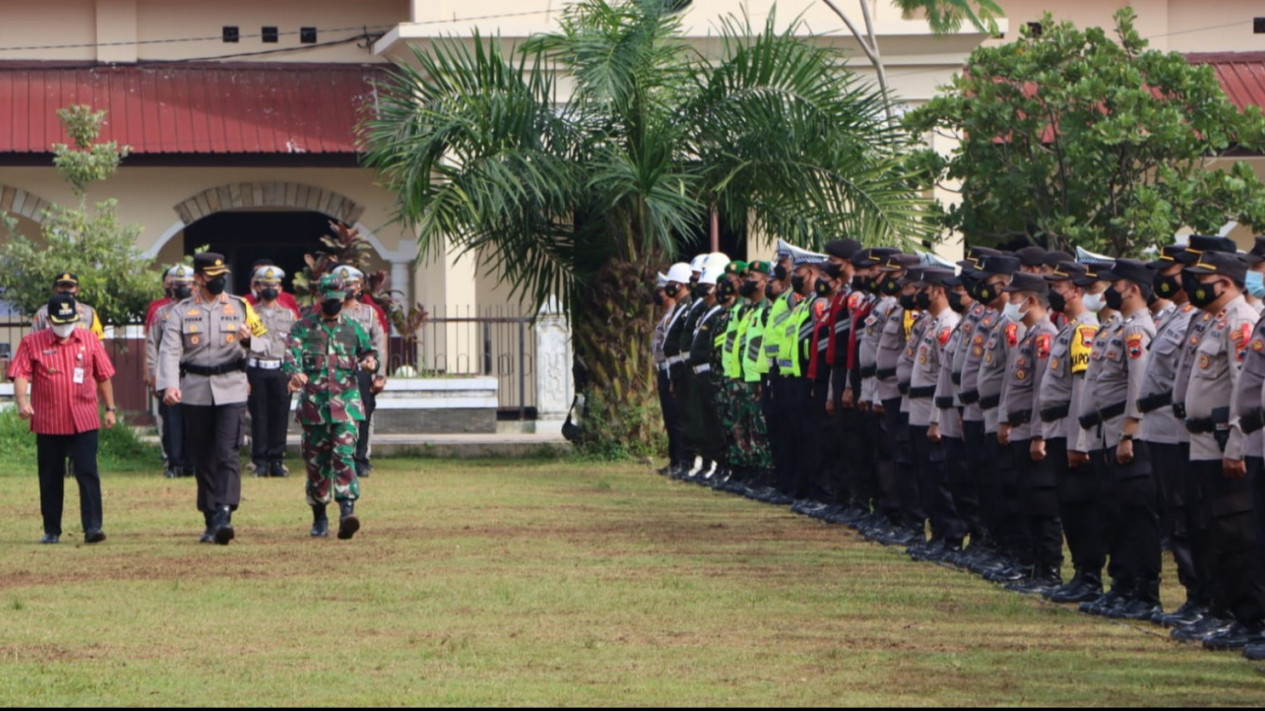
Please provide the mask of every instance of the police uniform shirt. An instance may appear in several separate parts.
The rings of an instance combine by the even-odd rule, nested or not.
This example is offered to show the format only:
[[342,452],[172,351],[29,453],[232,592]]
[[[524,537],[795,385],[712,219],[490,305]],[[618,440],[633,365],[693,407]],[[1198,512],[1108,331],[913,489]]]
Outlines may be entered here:
[[673,364],[677,363],[674,359],[681,353],[681,334],[684,324],[684,317],[693,303],[691,297],[687,297],[675,304],[667,320],[667,329],[662,347],[665,358]]
[[145,337],[146,374],[150,377],[156,379],[157,375],[159,351],[164,330],[164,325],[172,310],[179,302],[172,301],[156,309],[151,321],[152,325]]
[[693,330],[688,359],[691,370],[704,366],[708,366],[705,370],[709,372],[715,343],[715,329],[717,320],[725,308],[718,303],[708,308],[697,322]]
[[1148,405],[1143,415],[1138,438],[1147,442],[1163,444],[1175,444],[1187,441],[1187,434],[1184,421],[1175,416],[1172,407],[1175,380],[1184,342],[1194,315],[1198,313],[1192,304],[1187,303],[1164,314],[1157,325],[1142,383],[1139,410],[1143,409],[1144,400],[1152,399],[1157,405]]
[[[1190,381],[1191,372],[1196,358],[1195,351],[1214,321],[1214,315],[1200,309],[1196,309],[1192,311],[1185,339],[1182,344],[1177,367],[1174,377],[1173,404],[1174,415],[1183,425],[1186,418],[1185,401]],[[1188,435],[1183,441],[1190,441]]]
[[174,306],[163,326],[158,362],[157,387],[159,393],[175,386],[181,390],[183,405],[206,406],[242,403],[248,401],[248,386],[245,370],[239,370],[207,376],[190,373],[181,376],[181,363],[204,367],[225,366],[239,361],[246,356],[239,334],[242,324],[249,326],[253,337],[265,335],[266,329],[247,301],[238,296],[224,293],[205,302],[195,296]]
[[1265,457],[1265,432],[1262,428],[1262,405],[1265,398],[1265,319],[1258,319],[1242,357],[1243,365],[1234,391],[1235,411],[1239,414],[1238,429],[1242,434],[1241,457]]
[[876,396],[878,380],[876,374],[878,348],[884,328],[891,311],[899,308],[898,300],[891,296],[883,296],[878,299],[870,313],[864,320],[861,333],[858,357],[862,378],[861,402],[877,402]]
[[[963,422],[981,422],[986,420],[978,402],[978,377],[985,353],[985,347],[994,329],[1000,326],[1000,313],[985,306],[971,333],[964,335],[963,342],[965,353],[961,368],[960,385],[958,389],[959,399],[963,405]],[[962,399],[962,395],[968,395],[967,399]]]
[[[974,304],[964,315],[959,315],[959,319],[942,351],[940,367],[934,398],[934,407],[931,417],[931,423],[938,425],[941,435],[945,437],[959,439],[963,437],[962,418],[959,410],[960,404],[957,398],[957,392],[960,381],[960,368],[964,356],[962,352],[969,346],[969,336],[974,324],[968,324],[978,305]],[[982,313],[984,307],[980,306],[978,313]]]
[[903,323],[905,330],[905,346],[897,361],[897,381],[898,391],[901,396],[901,413],[910,413],[910,405],[909,389],[916,358],[915,353],[931,318],[925,311],[906,311]]
[[250,356],[259,360],[280,362],[286,357],[288,336],[296,319],[292,310],[275,300],[271,306],[261,301],[254,309],[268,331],[263,336],[251,339],[250,348]]
[[[1093,342],[1098,329],[1097,315],[1086,310],[1064,326],[1053,339],[1047,365],[1038,385],[1035,411],[1041,419],[1041,433],[1044,440],[1066,438],[1069,446],[1075,451],[1086,451],[1075,449],[1081,429],[1077,420],[1085,373],[1089,365]],[[1041,412],[1047,412],[1050,418],[1048,422]],[[1065,412],[1062,416],[1054,416],[1057,411]]]
[[765,325],[770,307],[770,301],[766,298],[753,305],[744,318],[747,323],[745,330],[741,336],[741,358],[742,380],[748,383],[760,383],[762,374],[761,366],[766,363],[763,346],[765,331]]
[[1185,409],[1188,420],[1213,420],[1220,431],[1228,430],[1224,452],[1218,442],[1216,432],[1190,433],[1190,457],[1192,461],[1227,459],[1236,460],[1243,457],[1243,439],[1240,427],[1237,399],[1233,397],[1258,315],[1241,295],[1231,301],[1211,319],[1211,325],[1194,346],[1192,365],[1186,392]]
[[941,412],[936,406],[936,397],[945,363],[950,360],[949,343],[961,317],[951,309],[945,307],[939,314],[933,315],[928,312],[923,318],[920,337],[913,346],[914,354],[909,391],[910,423],[919,426],[928,426],[939,421]]
[[779,295],[775,301],[771,304],[769,313],[765,323],[763,345],[765,357],[764,366],[764,372],[769,373],[778,368],[778,360],[782,358],[783,342],[786,336],[786,330],[788,323],[792,316],[798,298],[793,291],[789,290]]
[[1057,329],[1047,317],[1027,328],[1023,337],[1015,347],[1004,378],[1000,403],[997,409],[999,421],[1008,423],[1011,427],[1010,440],[1015,441],[1026,440],[1041,432],[1036,393],[1037,385],[1041,381],[1048,366]]
[[880,402],[901,398],[896,374],[898,361],[905,347],[906,333],[904,322],[905,310],[897,304],[885,312],[875,356],[876,376],[875,401]]
[[[377,363],[379,372],[384,366],[388,349],[387,335],[382,326],[374,309],[368,305],[357,300],[353,300],[344,305],[343,312],[360,324],[368,334],[378,356]],[[284,349],[282,352],[280,357],[284,357]]]
[[1102,419],[1096,428],[1094,449],[1113,448],[1118,444],[1125,418],[1142,419],[1137,400],[1140,396],[1150,346],[1155,334],[1155,327],[1149,311],[1144,308],[1126,317],[1117,317],[1099,331],[1091,357],[1091,362],[1086,378],[1086,394],[1081,406],[1080,417],[1123,405],[1124,411]]
[[[979,367],[977,378],[977,386],[980,398],[980,407],[983,412],[986,433],[995,433],[1001,420],[1000,399],[1007,371],[1016,348],[1026,333],[1026,327],[1020,321],[1011,323],[1000,323],[994,327],[984,345],[984,355]],[[991,408],[987,406],[990,400],[997,400]]]

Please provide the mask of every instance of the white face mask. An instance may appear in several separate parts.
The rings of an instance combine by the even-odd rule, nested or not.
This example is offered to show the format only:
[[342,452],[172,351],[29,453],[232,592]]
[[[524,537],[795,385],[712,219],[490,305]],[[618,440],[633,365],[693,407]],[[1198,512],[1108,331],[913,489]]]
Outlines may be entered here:
[[1092,312],[1097,313],[1106,307],[1106,303],[1105,298],[1101,292],[1097,294],[1085,294],[1083,298],[1082,302],[1086,309]]
[[1022,321],[1026,313],[1026,310],[1021,310],[1021,305],[1011,302],[1009,302],[1004,305],[1002,316],[1007,322],[1016,323]]
[[56,324],[51,326],[54,333],[58,338],[67,338],[72,335],[76,327],[76,323],[70,323],[68,324]]

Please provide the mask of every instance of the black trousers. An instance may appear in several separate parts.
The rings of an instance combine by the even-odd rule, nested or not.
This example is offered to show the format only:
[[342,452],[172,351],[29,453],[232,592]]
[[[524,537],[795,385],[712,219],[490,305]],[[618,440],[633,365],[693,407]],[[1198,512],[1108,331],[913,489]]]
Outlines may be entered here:
[[37,461],[43,527],[46,534],[62,535],[61,523],[64,501],[64,482],[67,457],[71,459],[80,497],[81,521],[84,532],[102,529],[102,496],[97,462],[98,440],[98,430],[90,430],[72,435],[36,435]]
[[1080,467],[1068,469],[1065,477],[1059,481],[1060,515],[1074,567],[1079,571],[1100,575],[1106,560],[1106,550],[1102,527],[1102,514],[1099,509],[1102,482],[1109,474],[1106,470],[1105,462],[1099,462],[1101,451],[1089,453],[1090,461]]
[[944,540],[955,544],[960,543],[964,535],[964,528],[956,513],[951,494],[948,489],[947,460],[947,438],[938,443],[932,442],[925,437],[930,427],[910,425],[911,445],[918,463],[917,471],[918,475],[911,492],[919,497],[916,508],[911,513],[916,519],[921,513],[930,520],[932,540]]
[[718,401],[719,387],[711,373],[701,373],[694,376],[690,386],[690,419],[697,429],[698,451],[704,460],[724,463],[728,441],[723,428],[720,406]]
[[182,474],[192,474],[194,469],[192,454],[188,442],[184,419],[184,413],[180,404],[167,406],[159,397],[159,409],[162,420],[162,434],[163,446],[168,458],[167,466]]
[[983,421],[963,421],[963,456],[955,457],[952,452],[947,453],[952,463],[955,459],[962,465],[956,467],[951,465],[948,470],[949,488],[957,510],[974,544],[987,537],[987,529],[984,524],[980,508],[979,481],[979,472],[986,466],[990,466],[985,438]]
[[1202,579],[1196,570],[1192,549],[1191,533],[1196,527],[1194,519],[1195,508],[1187,504],[1188,491],[1187,472],[1189,460],[1189,445],[1185,443],[1160,443],[1148,442],[1161,508],[1162,533],[1167,533],[1179,580],[1187,593],[1187,599],[1203,605],[1208,604],[1207,578]]
[[[355,465],[358,476],[363,476],[369,466],[369,445],[371,420],[376,408],[376,396],[372,391],[372,386],[374,374],[360,369],[357,373],[357,380],[365,416],[364,420],[358,423],[358,435],[354,458]],[[284,455],[284,443],[281,451]]]
[[809,381],[809,410],[806,419],[809,425],[804,443],[805,448],[801,489],[804,497],[824,503],[835,503],[839,463],[842,458],[840,451],[841,441],[834,434],[835,419],[826,413],[826,405],[829,393],[830,380],[828,375]]
[[976,482],[980,505],[980,517],[989,538],[1003,550],[1011,554],[1016,554],[1015,541],[1007,536],[1013,533],[1013,529],[1007,531],[1002,488],[1002,482],[1012,477],[1014,467],[1012,447],[1001,445],[997,438],[997,433],[984,431],[983,438],[985,457],[976,473]]
[[671,391],[671,380],[666,370],[660,369],[657,374],[658,395],[668,440],[668,447],[669,459],[671,463],[683,462],[685,458],[683,438],[679,416],[677,399]]
[[284,459],[291,397],[287,387],[289,379],[281,369],[266,370],[258,368],[249,368],[247,373],[251,391],[248,402],[251,419],[252,451],[251,460],[259,463],[279,462]]
[[859,503],[866,510],[878,511],[880,496],[880,469],[883,458],[884,432],[883,416],[870,410],[856,410],[854,416],[860,425],[861,436],[858,445],[865,452],[863,460],[867,467],[859,472],[854,469],[855,474],[854,485]]
[[787,435],[784,439],[788,450],[786,461],[786,476],[780,479],[779,489],[788,495],[798,498],[811,498],[814,493],[812,483],[818,474],[813,468],[820,465],[820,458],[816,453],[820,445],[815,435],[820,418],[815,412],[812,383],[808,378],[785,376],[779,383],[778,398],[781,404],[780,410],[783,421],[787,423]]
[[1212,610],[1217,613],[1232,615],[1238,622],[1250,626],[1260,626],[1265,620],[1265,584],[1258,535],[1259,530],[1252,498],[1250,479],[1261,475],[1263,466],[1260,457],[1247,457],[1248,476],[1238,480],[1227,479],[1223,474],[1220,460],[1191,462],[1191,471],[1200,481],[1203,487],[1202,513],[1210,524],[1210,542],[1213,559]]
[[1061,437],[1045,440],[1046,458],[1040,462],[1035,462],[1029,470],[1028,476],[1019,482],[1023,495],[1023,516],[1029,543],[1031,564],[1039,569],[1060,568],[1063,562],[1063,529],[1061,520],[1057,485],[1068,473],[1066,439]]
[[1009,452],[1010,467],[999,467],[996,487],[997,507],[997,521],[995,525],[1007,547],[1021,563],[1032,564],[1030,556],[1032,545],[1024,512],[1022,483],[1032,477],[1036,463],[1032,461],[1030,453],[1031,439],[1012,440],[1007,448]]
[[769,374],[763,378],[761,390],[761,409],[764,417],[773,468],[771,472],[766,472],[761,475],[760,483],[776,487],[780,480],[785,466],[786,447],[783,441],[786,428],[779,415],[779,402],[775,393],[781,378],[775,374]]
[[1113,589],[1119,588],[1124,592],[1143,594],[1160,578],[1161,558],[1159,521],[1155,505],[1157,495],[1149,448],[1145,442],[1135,441],[1133,446],[1134,458],[1127,464],[1117,463],[1115,447],[1103,450],[1106,463],[1111,475],[1102,493],[1106,540],[1110,557],[1109,570],[1113,580]]
[[833,471],[835,475],[834,486],[837,503],[848,505],[855,505],[868,509],[873,498],[874,465],[870,416],[855,407],[844,408],[842,404],[842,394],[847,385],[847,372],[841,368],[831,372],[835,398],[832,437],[839,442],[837,465]]
[[880,510],[896,523],[911,525],[917,523],[907,519],[902,508],[901,482],[911,475],[912,459],[907,413],[900,412],[901,399],[898,397],[882,401],[882,441],[879,470],[879,499],[878,506]]
[[227,505],[236,510],[239,504],[241,488],[239,451],[243,442],[246,402],[213,406],[183,405],[189,432],[199,434],[190,438],[195,466],[198,510],[206,513],[215,511],[217,507]]

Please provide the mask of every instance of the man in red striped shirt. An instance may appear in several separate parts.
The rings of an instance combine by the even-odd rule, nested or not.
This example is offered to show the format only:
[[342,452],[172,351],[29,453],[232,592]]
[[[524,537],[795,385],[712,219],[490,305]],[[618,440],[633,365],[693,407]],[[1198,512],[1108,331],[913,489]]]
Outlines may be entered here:
[[[31,428],[36,434],[38,470],[44,531],[43,544],[59,543],[64,494],[64,475],[67,457],[71,457],[80,495],[81,515],[86,544],[104,542],[100,480],[97,465],[98,431],[101,425],[98,407],[98,391],[106,406],[105,427],[110,428],[117,422],[112,380],[114,369],[101,341],[88,330],[75,328],[80,318],[74,297],[69,294],[56,294],[48,303],[48,318],[52,328],[33,332],[23,338],[7,375],[15,382],[15,401],[21,418],[31,420]],[[28,384],[32,395],[27,397]]]

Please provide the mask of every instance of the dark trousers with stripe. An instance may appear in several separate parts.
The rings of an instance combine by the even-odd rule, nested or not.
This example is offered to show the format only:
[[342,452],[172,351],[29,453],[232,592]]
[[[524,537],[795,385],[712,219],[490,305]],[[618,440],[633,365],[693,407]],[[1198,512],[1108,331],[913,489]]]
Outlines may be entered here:
[[72,435],[36,434],[37,462],[43,525],[45,534],[62,535],[61,523],[64,503],[64,485],[67,457],[71,459],[80,497],[81,523],[85,532],[101,529],[103,516],[101,487],[97,463],[98,431],[94,429]]

